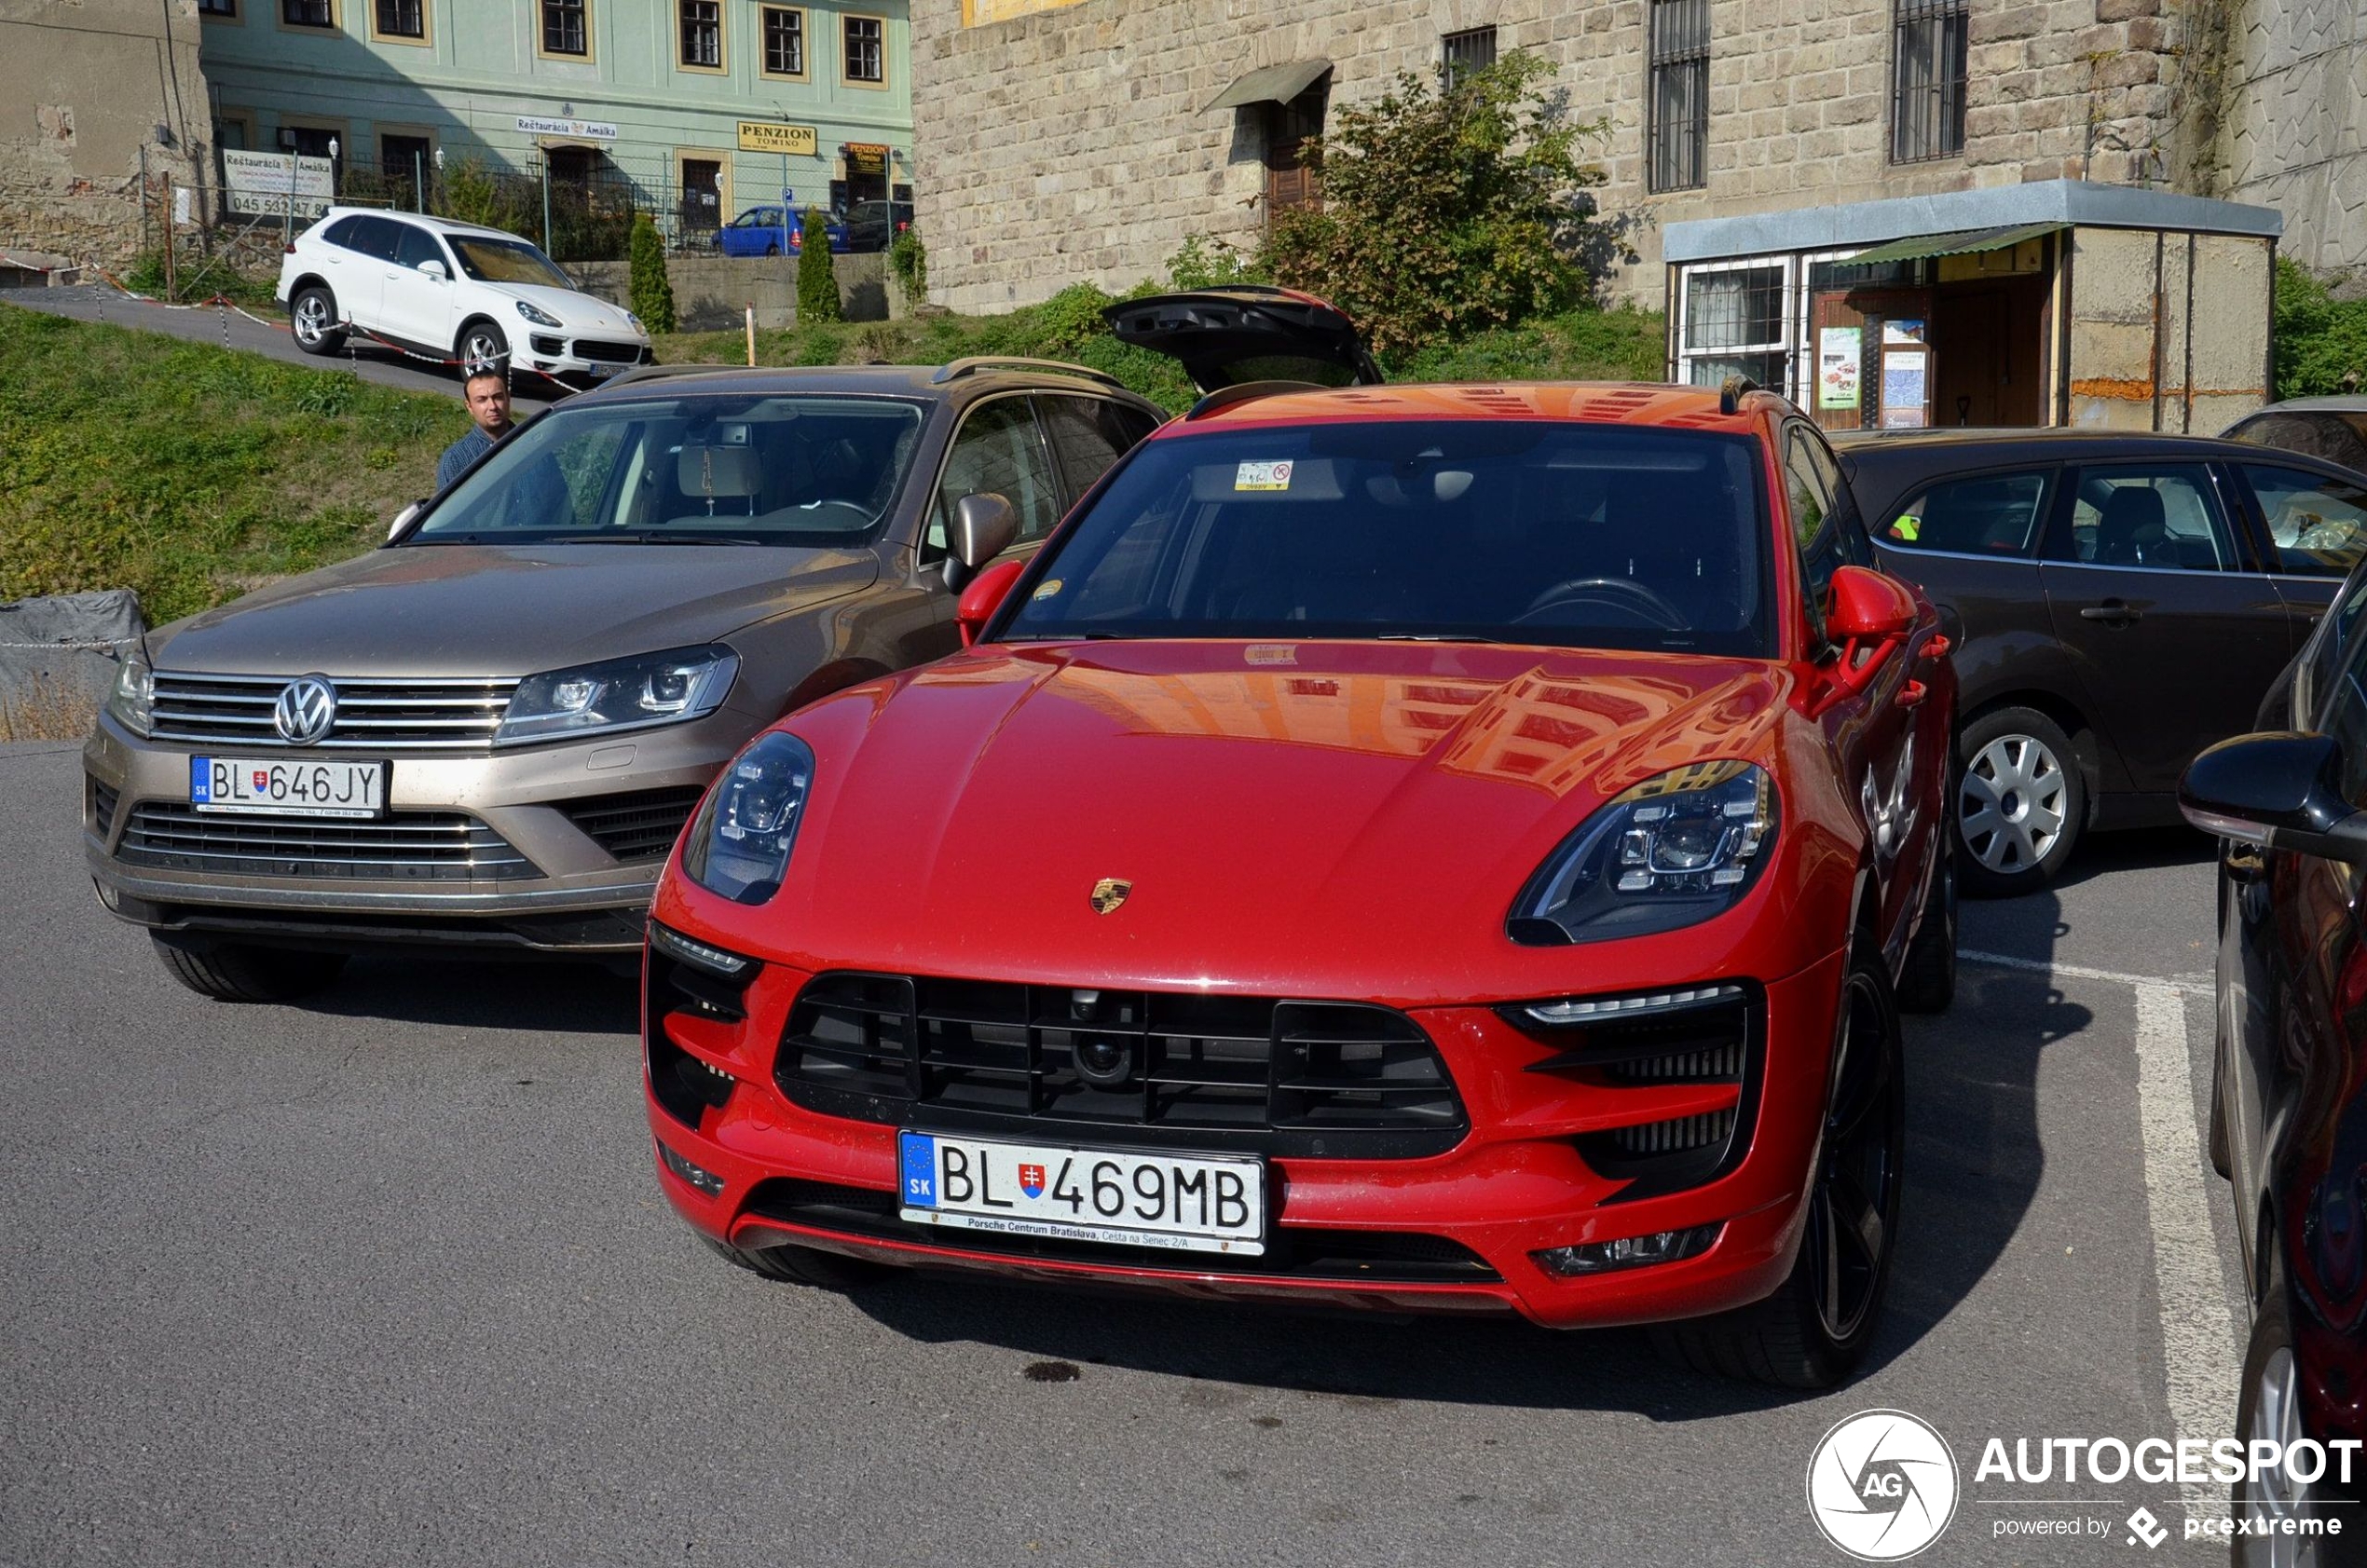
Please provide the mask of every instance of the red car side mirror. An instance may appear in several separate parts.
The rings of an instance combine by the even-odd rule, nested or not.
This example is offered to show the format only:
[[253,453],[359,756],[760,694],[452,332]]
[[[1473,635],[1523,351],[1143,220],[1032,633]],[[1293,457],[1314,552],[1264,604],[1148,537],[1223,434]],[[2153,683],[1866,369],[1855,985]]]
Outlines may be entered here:
[[1834,571],[1825,621],[1827,637],[1840,648],[1830,670],[1830,678],[1840,693],[1853,695],[1866,689],[1881,667],[1895,653],[1915,623],[1917,607],[1911,593],[1895,579],[1868,568],[1846,565]]
[[1025,567],[1022,561],[1006,561],[987,567],[964,589],[958,601],[956,617],[965,648],[972,646]]

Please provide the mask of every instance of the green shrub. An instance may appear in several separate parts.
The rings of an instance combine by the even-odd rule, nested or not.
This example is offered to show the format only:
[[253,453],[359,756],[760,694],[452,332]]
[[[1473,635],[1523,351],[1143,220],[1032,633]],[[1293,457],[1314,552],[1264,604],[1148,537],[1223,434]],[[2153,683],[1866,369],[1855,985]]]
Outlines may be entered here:
[[1568,311],[1593,297],[1587,256],[1610,237],[1595,221],[1589,188],[1604,183],[1602,171],[1578,162],[1579,147],[1607,128],[1570,121],[1565,95],[1548,89],[1553,69],[1535,55],[1515,53],[1439,89],[1408,73],[1379,99],[1338,108],[1334,130],[1307,143],[1323,203],[1276,214],[1257,264],[1278,282],[1320,293],[1357,320],[1376,353],[1402,352],[1494,327]]
[[1183,248],[1166,260],[1170,288],[1180,291],[1197,290],[1236,283],[1260,283],[1272,281],[1254,254],[1242,252],[1225,239],[1195,235],[1187,239]]
[[667,272],[663,241],[649,213],[636,214],[630,244],[630,307],[650,334],[671,333],[677,329],[676,301]]
[[825,214],[818,209],[808,208],[802,216],[801,249],[798,268],[798,320],[802,323],[837,322],[843,315]]
[[2277,264],[2274,323],[2275,399],[2357,392],[2367,383],[2367,300],[2335,301],[2326,284],[2289,259],[2280,257]]
[[896,277],[906,303],[916,307],[926,302],[927,274],[925,249],[917,228],[909,226],[896,235],[889,249],[889,265]]

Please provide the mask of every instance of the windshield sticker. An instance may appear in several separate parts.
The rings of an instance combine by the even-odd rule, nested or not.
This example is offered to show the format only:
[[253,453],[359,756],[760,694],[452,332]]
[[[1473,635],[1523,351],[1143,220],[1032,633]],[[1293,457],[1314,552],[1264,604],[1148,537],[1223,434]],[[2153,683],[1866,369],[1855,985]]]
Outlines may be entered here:
[[1056,596],[1062,591],[1063,579],[1049,579],[1039,586],[1031,596],[1035,600],[1042,600]]
[[1238,464],[1234,489],[1238,492],[1281,492],[1290,489],[1293,467],[1291,460],[1272,461],[1244,461]]

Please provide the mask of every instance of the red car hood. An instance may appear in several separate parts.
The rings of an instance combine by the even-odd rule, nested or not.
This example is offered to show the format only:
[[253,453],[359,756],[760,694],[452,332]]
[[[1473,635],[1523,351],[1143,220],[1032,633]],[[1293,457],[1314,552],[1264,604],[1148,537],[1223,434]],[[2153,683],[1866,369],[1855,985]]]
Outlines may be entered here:
[[[1551,949],[1517,949],[1502,934],[1508,905],[1545,855],[1597,805],[1640,779],[1701,759],[1771,758],[1794,679],[1784,664],[1745,660],[1432,644],[1114,643],[990,647],[828,699],[788,722],[816,751],[817,780],[784,889],[760,911],[698,898],[698,907],[800,967],[863,967],[945,975],[1332,994],[1351,977],[1456,993],[1458,943],[1480,970]],[[1122,908],[1103,916],[1088,901],[1103,878],[1133,884]]]

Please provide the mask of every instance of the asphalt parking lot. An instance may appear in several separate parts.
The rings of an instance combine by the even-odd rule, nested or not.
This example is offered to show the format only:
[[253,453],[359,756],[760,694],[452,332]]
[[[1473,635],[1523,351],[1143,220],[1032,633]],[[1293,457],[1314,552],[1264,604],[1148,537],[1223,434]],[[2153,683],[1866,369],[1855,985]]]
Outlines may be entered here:
[[[1859,1383],[1808,1398],[1672,1370],[1632,1331],[1559,1337],[1508,1322],[1348,1320],[919,1278],[840,1296],[762,1282],[705,1254],[659,1197],[639,1102],[632,988],[591,970],[366,962],[312,1005],[233,1008],[183,992],[89,895],[75,832],[75,747],[0,746],[0,949],[7,952],[0,1128],[0,1563],[1837,1563],[1803,1498],[1809,1453],[1835,1421],[1875,1406],[1913,1411],[1947,1437],[1962,1472],[1957,1517],[1922,1562],[2223,1561],[2225,1548],[2181,1539],[2183,1516],[2224,1499],[2168,1485],[2027,1484],[1975,1475],[1989,1438],[2222,1437],[2232,1431],[2241,1316],[2223,1189],[2203,1165],[2198,1123],[2209,1062],[2211,870],[2205,840],[2181,832],[2094,840],[2056,892],[1965,908],[1963,980],[1950,1015],[1909,1023],[1910,1144],[1904,1234],[1885,1334]],[[2150,1550],[2126,1522],[2141,1507],[2170,1533]],[[2082,1534],[2031,1536],[2027,1521],[2076,1519]]]

